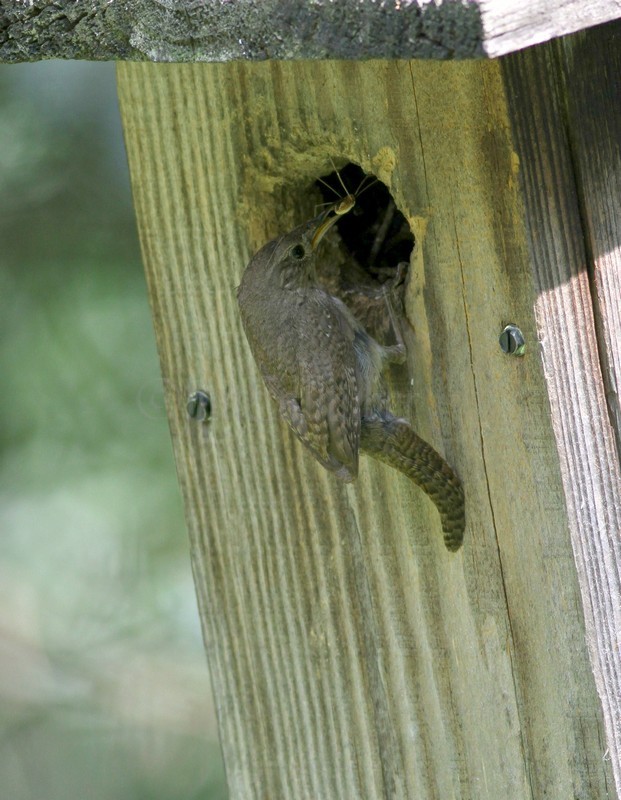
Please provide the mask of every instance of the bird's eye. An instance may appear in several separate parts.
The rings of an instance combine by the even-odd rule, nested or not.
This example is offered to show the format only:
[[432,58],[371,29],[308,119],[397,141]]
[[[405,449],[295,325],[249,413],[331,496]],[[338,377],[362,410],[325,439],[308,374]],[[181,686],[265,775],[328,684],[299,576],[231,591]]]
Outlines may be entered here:
[[290,249],[290,254],[294,259],[298,260],[302,260],[306,255],[306,250],[302,244],[297,244]]

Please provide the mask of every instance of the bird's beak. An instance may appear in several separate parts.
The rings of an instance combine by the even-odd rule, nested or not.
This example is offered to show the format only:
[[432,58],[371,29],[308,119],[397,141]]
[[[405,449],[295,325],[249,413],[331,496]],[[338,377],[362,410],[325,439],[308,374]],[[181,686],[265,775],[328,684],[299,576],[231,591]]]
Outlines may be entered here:
[[311,235],[311,246],[314,252],[324,236],[337,221],[340,216],[332,212],[329,216],[325,216],[325,213],[317,218],[316,225]]

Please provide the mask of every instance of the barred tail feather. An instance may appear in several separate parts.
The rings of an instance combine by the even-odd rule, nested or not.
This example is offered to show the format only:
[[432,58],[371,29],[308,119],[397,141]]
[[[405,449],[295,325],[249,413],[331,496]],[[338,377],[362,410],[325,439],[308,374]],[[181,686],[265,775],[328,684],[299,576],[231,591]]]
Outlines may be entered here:
[[364,452],[403,472],[429,496],[436,506],[440,515],[445,544],[450,551],[457,551],[462,546],[465,523],[465,508],[463,487],[458,477],[438,453],[415,433],[407,421],[385,412],[362,418],[360,447]]

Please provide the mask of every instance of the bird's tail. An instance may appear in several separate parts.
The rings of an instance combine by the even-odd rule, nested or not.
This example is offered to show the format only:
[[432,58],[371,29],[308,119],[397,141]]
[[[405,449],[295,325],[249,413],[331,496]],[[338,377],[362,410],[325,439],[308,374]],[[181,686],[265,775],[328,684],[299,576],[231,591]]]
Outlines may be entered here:
[[452,551],[458,550],[462,544],[465,524],[465,508],[463,487],[458,477],[440,455],[414,432],[410,425],[405,419],[397,418],[386,412],[373,414],[362,418],[360,448],[368,454],[403,472],[431,498],[439,511],[446,547]]

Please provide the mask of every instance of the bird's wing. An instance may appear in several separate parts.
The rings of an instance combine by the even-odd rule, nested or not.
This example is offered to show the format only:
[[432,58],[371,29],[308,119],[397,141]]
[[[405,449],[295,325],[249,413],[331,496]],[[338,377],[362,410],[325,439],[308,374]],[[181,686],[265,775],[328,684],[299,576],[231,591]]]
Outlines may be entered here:
[[333,302],[333,298],[319,290],[309,294],[306,308],[300,308],[302,313],[307,313],[314,324],[301,326],[305,332],[299,348],[299,416],[295,426],[290,422],[303,442],[311,449],[320,462],[346,480],[351,480],[357,476],[360,429],[360,402],[356,370],[356,356],[353,345],[354,333],[348,317],[343,314],[340,303]]

